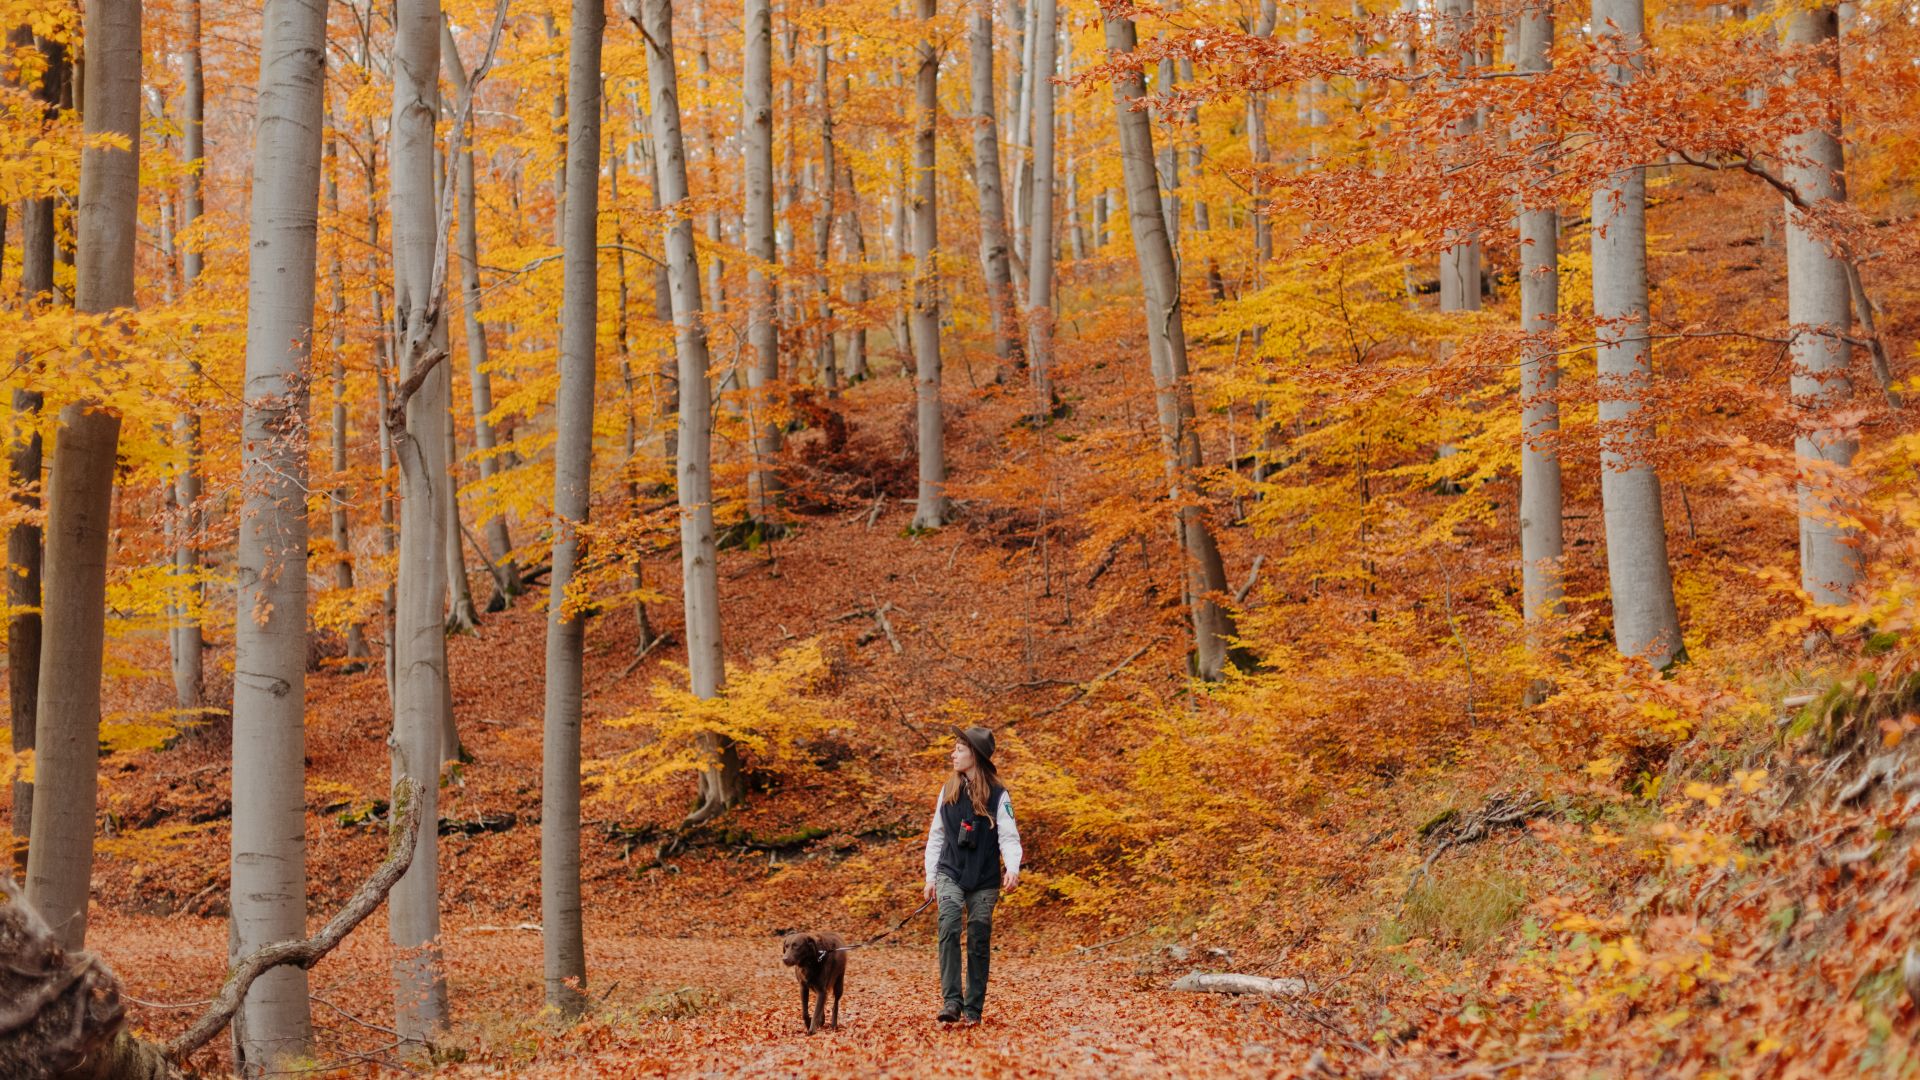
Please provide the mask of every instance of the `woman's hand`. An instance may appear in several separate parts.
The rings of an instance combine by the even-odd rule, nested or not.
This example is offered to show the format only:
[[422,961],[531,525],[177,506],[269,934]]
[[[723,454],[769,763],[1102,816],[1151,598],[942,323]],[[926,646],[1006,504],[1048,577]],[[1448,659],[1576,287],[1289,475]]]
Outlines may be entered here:
[[923,894],[923,899],[927,901],[932,901],[936,896],[936,885],[934,881],[930,880],[925,883]]
[[1018,871],[1011,869],[1007,869],[1003,871],[1001,890],[1003,892],[1012,890],[1018,882],[1019,876]]

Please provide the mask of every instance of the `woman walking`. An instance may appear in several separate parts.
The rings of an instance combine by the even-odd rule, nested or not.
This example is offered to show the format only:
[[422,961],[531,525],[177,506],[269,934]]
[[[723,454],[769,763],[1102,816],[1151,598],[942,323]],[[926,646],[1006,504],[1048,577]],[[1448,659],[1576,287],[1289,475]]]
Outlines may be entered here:
[[[925,899],[938,900],[938,955],[944,1005],[937,1019],[942,1023],[978,1024],[982,1015],[989,972],[992,913],[1000,895],[1017,884],[1023,851],[1008,797],[993,766],[994,735],[987,727],[955,729],[956,741],[951,756],[952,771],[942,787],[931,822],[925,853]],[[967,942],[966,987],[962,994],[960,951],[963,920]]]

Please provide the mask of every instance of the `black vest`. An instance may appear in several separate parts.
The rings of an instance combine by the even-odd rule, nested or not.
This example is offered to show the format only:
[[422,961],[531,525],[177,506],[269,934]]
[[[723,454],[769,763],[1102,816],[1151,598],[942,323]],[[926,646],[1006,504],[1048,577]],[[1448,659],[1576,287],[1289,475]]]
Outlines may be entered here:
[[[960,795],[951,802],[943,802],[940,809],[944,836],[938,867],[940,874],[954,881],[965,892],[1000,885],[1001,865],[996,820],[1003,789],[997,786],[991,787],[986,816],[974,815],[970,796],[963,780]],[[969,822],[972,827],[971,834],[975,839],[972,848],[963,847],[960,841]]]

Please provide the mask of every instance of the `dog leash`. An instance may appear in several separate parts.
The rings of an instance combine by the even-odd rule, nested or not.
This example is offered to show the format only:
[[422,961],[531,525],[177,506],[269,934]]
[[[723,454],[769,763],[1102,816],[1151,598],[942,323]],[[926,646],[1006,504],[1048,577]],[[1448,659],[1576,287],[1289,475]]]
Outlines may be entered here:
[[870,946],[890,936],[903,927],[921,912],[933,904],[934,900],[929,898],[890,928],[872,938],[858,944],[841,946],[834,949],[820,951],[818,959],[823,960],[832,952],[842,952]]

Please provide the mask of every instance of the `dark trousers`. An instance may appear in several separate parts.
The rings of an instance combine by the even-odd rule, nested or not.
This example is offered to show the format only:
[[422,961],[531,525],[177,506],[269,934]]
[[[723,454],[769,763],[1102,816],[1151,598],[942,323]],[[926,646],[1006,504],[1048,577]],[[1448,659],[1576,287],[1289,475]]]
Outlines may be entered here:
[[[989,973],[992,916],[999,892],[997,885],[965,892],[952,880],[940,874],[935,881],[938,906],[938,956],[944,1005],[976,1019],[982,1014]],[[967,967],[966,990],[963,998],[961,976],[961,941],[963,920],[965,925]]]

